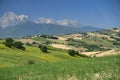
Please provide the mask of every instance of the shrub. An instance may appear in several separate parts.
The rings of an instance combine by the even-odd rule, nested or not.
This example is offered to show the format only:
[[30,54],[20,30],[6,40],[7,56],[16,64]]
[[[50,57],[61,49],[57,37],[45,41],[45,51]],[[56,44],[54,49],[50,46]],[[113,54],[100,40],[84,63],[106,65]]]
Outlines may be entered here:
[[10,48],[12,47],[13,43],[14,40],[11,38],[6,38],[4,43],[5,45],[6,46]]
[[30,46],[32,45],[28,42],[26,42],[27,47],[28,46]]
[[79,54],[79,52],[74,50],[68,50],[68,54],[72,56]]
[[37,43],[33,41],[32,44],[36,44]]
[[29,60],[28,63],[29,64],[34,64],[34,61],[33,60]]
[[13,43],[13,47],[20,49],[25,50],[25,47],[24,47],[22,42],[18,41],[17,41]]
[[48,38],[53,39],[57,39],[59,38],[54,36],[50,36]]
[[47,47],[43,45],[40,45],[38,46],[42,52],[47,53]]
[[47,35],[42,34],[40,37],[45,38],[47,38]]

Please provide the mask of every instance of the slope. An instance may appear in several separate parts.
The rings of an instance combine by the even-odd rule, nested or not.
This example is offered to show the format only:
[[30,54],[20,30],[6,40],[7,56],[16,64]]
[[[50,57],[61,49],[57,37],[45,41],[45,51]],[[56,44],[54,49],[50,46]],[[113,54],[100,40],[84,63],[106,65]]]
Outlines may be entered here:
[[39,50],[39,48],[30,46],[26,46],[26,50],[25,51],[13,48],[9,48],[5,46],[2,44],[0,44],[0,68],[14,66],[26,65],[29,64],[29,61],[33,61],[35,64],[47,62],[54,62],[68,60],[74,58],[78,58],[76,57],[72,57],[68,55],[66,51],[62,51],[62,50],[50,47],[47,48],[49,48],[48,53],[44,53]]

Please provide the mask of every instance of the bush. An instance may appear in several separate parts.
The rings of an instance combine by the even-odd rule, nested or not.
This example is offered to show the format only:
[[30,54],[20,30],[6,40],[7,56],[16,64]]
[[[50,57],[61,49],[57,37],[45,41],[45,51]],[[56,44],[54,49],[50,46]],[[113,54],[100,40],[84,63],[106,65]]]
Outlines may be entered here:
[[40,45],[38,46],[42,52],[47,53],[47,47],[43,45]]
[[28,63],[29,64],[35,64],[33,60],[29,60]]
[[50,36],[48,38],[53,39],[57,39],[59,38],[54,36]]
[[12,47],[13,43],[14,40],[11,38],[6,38],[4,43],[5,45],[6,46],[10,48]]
[[79,52],[74,50],[68,50],[68,54],[72,56],[80,54],[79,53]]
[[17,41],[13,43],[13,47],[20,49],[25,50],[25,47],[24,47],[22,42],[18,41]]
[[37,43],[33,41],[32,44],[36,44]]
[[47,38],[47,35],[43,35],[45,34],[41,35],[40,37],[45,38]]
[[28,42],[26,42],[27,47],[28,46],[30,46],[32,45]]

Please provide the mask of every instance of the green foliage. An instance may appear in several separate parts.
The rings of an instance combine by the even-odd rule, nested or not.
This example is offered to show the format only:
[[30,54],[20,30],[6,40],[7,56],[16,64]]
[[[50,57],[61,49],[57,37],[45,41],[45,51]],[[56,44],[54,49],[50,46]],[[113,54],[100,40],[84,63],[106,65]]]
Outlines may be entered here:
[[52,43],[50,41],[46,41],[44,44],[48,45]]
[[120,47],[120,38],[111,36],[111,38],[115,39],[115,41],[110,41],[114,44],[113,45]]
[[74,50],[68,50],[68,54],[72,56],[74,56],[78,54],[79,54],[79,52]]
[[86,59],[88,58],[76,59],[72,59],[67,61],[55,62],[49,62],[37,64],[21,66],[12,67],[2,68],[0,70],[0,80],[120,80],[120,55],[115,55],[117,56],[112,56],[97,58],[92,58]]
[[6,46],[10,48],[12,47],[13,43],[14,40],[11,38],[6,38],[4,43],[5,45]]
[[37,44],[34,40],[32,43],[33,44]]
[[43,34],[39,37],[45,38],[56,39],[57,39],[59,38],[52,35],[45,35]]
[[42,35],[39,37],[45,38],[48,36],[46,35],[42,34],[44,35]]
[[57,39],[59,38],[54,36],[50,36],[48,38],[53,39]]
[[43,45],[40,45],[38,46],[42,52],[47,53],[47,47]]
[[120,42],[118,41],[113,41],[113,45],[120,46]]
[[25,45],[30,46],[32,45],[28,42],[27,41]]
[[28,64],[34,64],[36,63],[32,60],[28,60]]
[[[25,47],[24,47],[22,42],[18,41],[15,41],[14,43],[14,39],[10,38],[6,38],[4,44],[6,46],[10,48],[13,47],[20,49],[25,50]],[[27,42],[27,44],[28,44],[28,43]]]
[[25,50],[25,47],[24,47],[22,42],[18,41],[17,41],[13,43],[13,47],[20,49]]

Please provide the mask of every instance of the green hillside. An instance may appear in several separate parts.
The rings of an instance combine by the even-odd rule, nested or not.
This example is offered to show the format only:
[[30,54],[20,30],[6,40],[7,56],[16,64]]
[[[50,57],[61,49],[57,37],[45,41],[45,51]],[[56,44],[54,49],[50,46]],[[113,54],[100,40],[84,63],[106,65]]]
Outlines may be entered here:
[[30,60],[35,61],[33,62],[37,64],[39,63],[50,62],[54,62],[68,60],[73,58],[74,60],[74,58],[77,59],[77,55],[76,57],[72,57],[67,54],[67,51],[65,51],[58,49],[50,47],[47,48],[49,48],[48,53],[45,53],[41,52],[39,48],[30,46],[26,46],[26,50],[25,51],[18,49],[13,48],[9,48],[5,46],[2,44],[0,44],[0,68],[13,66],[20,65],[25,65],[29,64],[29,60],[32,61]]
[[[14,38],[14,41],[19,41],[23,43],[22,45],[25,47],[25,50],[18,49],[13,46],[10,48],[6,46],[5,47],[5,43],[6,39],[1,39],[0,42],[0,80],[120,80],[120,52],[120,29],[118,28],[119,29],[114,29],[98,31],[94,32],[82,33],[71,34],[63,35],[38,35],[30,37],[16,38]],[[74,56],[72,56],[68,54],[68,49],[73,49],[75,52],[79,52]],[[44,52],[37,47],[40,46],[43,45],[47,47],[47,52]],[[14,43],[13,41],[12,46]],[[108,31],[109,33],[106,32]]]

